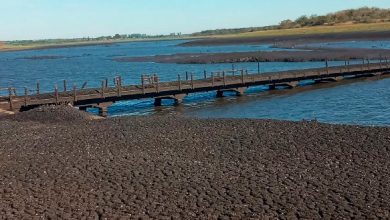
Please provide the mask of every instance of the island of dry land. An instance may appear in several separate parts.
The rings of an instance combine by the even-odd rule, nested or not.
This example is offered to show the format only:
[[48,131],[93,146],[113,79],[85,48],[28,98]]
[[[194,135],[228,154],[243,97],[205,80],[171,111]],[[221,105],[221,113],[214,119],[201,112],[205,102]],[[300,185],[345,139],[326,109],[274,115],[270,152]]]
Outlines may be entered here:
[[367,49],[345,48],[323,48],[307,45],[311,43],[341,42],[346,41],[390,41],[390,24],[382,24],[389,30],[375,31],[362,31],[358,30],[349,32],[341,32],[349,30],[341,27],[334,27],[336,31],[330,31],[316,32],[312,30],[319,28],[316,27],[287,30],[269,31],[263,31],[256,33],[250,33],[222,36],[191,41],[182,44],[181,46],[207,46],[251,44],[270,44],[277,48],[294,49],[289,51],[267,51],[216,53],[175,54],[169,55],[162,55],[142,57],[120,57],[112,59],[121,62],[150,62],[167,63],[190,64],[226,63],[245,62],[292,62],[332,60],[337,61],[371,59],[381,60],[390,59],[390,50],[377,48]]
[[390,195],[390,128],[324,124],[311,121],[292,122],[268,120],[190,119],[177,116],[127,117],[92,120],[89,116],[70,107],[44,107],[0,119],[0,215],[6,218],[15,219],[49,218],[76,219],[88,218],[93,219],[135,218],[174,219],[318,219],[389,219]]

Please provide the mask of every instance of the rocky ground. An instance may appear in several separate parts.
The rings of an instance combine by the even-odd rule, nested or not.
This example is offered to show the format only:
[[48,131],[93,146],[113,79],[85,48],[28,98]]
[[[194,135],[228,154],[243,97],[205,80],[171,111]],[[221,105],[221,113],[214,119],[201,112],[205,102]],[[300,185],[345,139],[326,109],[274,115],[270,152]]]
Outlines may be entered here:
[[294,35],[272,36],[255,36],[233,37],[213,37],[201,39],[196,40],[187,42],[180,44],[183,46],[206,46],[227,45],[250,44],[273,44],[289,46],[306,44],[308,43],[331,42],[335,42],[357,40],[365,40],[369,41],[382,40],[390,40],[390,31],[362,31],[358,32],[334,33],[312,34]]
[[188,219],[202,218],[207,219],[293,219],[304,218],[309,219],[390,218],[390,128],[329,125],[313,122],[293,122],[266,120],[198,120],[171,116],[157,117],[128,117],[92,120],[83,113],[76,112],[70,108],[49,107],[0,119],[0,216],[5,218],[30,219],[34,217],[48,218],[103,219],[123,218]]
[[381,60],[385,63],[386,58],[390,63],[390,50],[382,49],[350,49],[344,48],[340,49],[332,48],[315,48],[301,47],[305,50],[289,51],[276,51],[266,52],[262,51],[256,52],[243,52],[221,53],[208,53],[186,54],[161,55],[141,57],[126,57],[114,58],[113,60],[120,62],[150,62],[165,63],[188,64],[204,64],[225,63],[258,62],[295,62],[318,61],[323,61],[327,60],[332,61],[341,61],[354,60],[361,61],[364,59]]

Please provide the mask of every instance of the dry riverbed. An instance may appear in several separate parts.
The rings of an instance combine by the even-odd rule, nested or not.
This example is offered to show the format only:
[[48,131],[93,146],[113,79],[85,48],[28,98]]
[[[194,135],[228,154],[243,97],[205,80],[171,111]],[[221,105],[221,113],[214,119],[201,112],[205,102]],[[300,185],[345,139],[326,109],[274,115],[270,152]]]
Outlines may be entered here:
[[390,50],[382,49],[341,49],[331,48],[327,49],[321,48],[302,48],[307,50],[293,51],[249,52],[218,53],[179,54],[169,55],[161,55],[142,57],[124,57],[114,58],[113,60],[120,62],[149,62],[166,63],[189,64],[202,64],[225,63],[250,62],[294,62],[317,61],[323,61],[327,60],[334,61],[359,60],[360,61],[363,59],[380,60],[384,61],[386,59],[390,60]]
[[68,107],[47,107],[0,119],[0,215],[4,217],[30,219],[34,217],[55,218],[108,218],[121,217],[130,218],[181,219],[204,218],[212,219],[243,218],[268,218],[272,219],[321,218],[389,218],[390,196],[390,128],[330,125],[313,122],[294,122],[267,120],[199,120],[172,116],[156,117],[127,117],[93,120],[86,114],[78,112]]

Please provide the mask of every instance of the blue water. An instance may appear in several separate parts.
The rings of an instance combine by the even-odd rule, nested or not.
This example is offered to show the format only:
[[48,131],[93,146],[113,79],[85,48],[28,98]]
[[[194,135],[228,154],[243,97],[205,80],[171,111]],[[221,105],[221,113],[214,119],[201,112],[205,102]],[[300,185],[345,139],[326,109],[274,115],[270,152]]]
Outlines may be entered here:
[[192,109],[184,114],[192,117],[209,118],[267,118],[293,120],[299,121],[303,119],[312,120],[317,120],[322,122],[333,123],[390,126],[390,77],[382,80],[377,80],[369,79],[347,82],[324,85],[309,86],[288,91],[259,92],[255,90],[249,91],[247,95],[242,97],[231,97],[216,100],[200,108]]
[[[219,65],[186,65],[166,64],[144,63],[124,63],[112,61],[116,57],[129,57],[161,55],[180,53],[209,53],[243,51],[267,51],[282,50],[284,49],[273,48],[269,45],[251,45],[204,47],[183,47],[175,46],[186,41],[153,41],[151,42],[141,42],[121,43],[110,45],[104,45],[84,47],[51,49],[0,53],[0,87],[15,87],[21,92],[24,87],[35,88],[36,82],[40,82],[42,91],[52,91],[56,83],[62,85],[63,80],[67,80],[70,84],[75,83],[80,86],[87,80],[89,87],[99,86],[101,81],[107,78],[112,79],[116,76],[121,76],[125,84],[139,84],[139,79],[141,74],[150,74],[157,73],[162,81],[168,81],[176,78],[178,74],[188,71],[203,75],[203,70],[213,71],[232,68],[231,64]],[[58,59],[28,59],[35,57],[40,57],[42,56],[54,56]],[[239,64],[240,67],[257,68],[257,65],[249,64]]]
[[319,43],[307,44],[307,46],[331,48],[355,48],[374,49],[390,49],[390,41],[348,41],[346,42],[335,42],[323,43]]
[[[215,99],[215,93],[207,93],[193,94],[185,98],[183,105],[174,108],[169,101],[164,101],[164,107],[153,107],[153,100],[130,101],[116,103],[108,109],[111,116],[132,115],[171,114],[182,114],[189,117],[216,118],[268,118],[293,120],[316,119],[322,122],[373,125],[390,125],[389,79],[375,81],[349,81],[334,87],[323,87],[317,86],[303,90],[299,89],[268,92],[263,86],[249,89],[246,96],[238,98],[228,94],[224,99]],[[135,63],[117,62],[112,59],[119,57],[131,57],[159,55],[181,53],[203,53],[280,50],[267,45],[245,45],[194,47],[184,47],[176,46],[185,41],[156,41],[152,42],[139,42],[83,47],[51,49],[0,53],[0,87],[17,87],[19,95],[23,92],[23,88],[27,87],[33,90],[37,81],[41,82],[41,91],[53,91],[54,84],[58,84],[61,90],[63,79],[67,80],[69,88],[73,82],[79,87],[86,81],[88,87],[99,87],[101,80],[108,78],[111,85],[114,76],[121,76],[124,84],[140,84],[140,74],[158,74],[162,81],[176,80],[178,73],[183,75],[187,71],[193,73],[196,78],[203,77],[203,71],[217,71],[231,69],[233,64],[181,64]],[[271,62],[261,64],[261,72],[268,72],[297,69],[324,67],[324,62],[303,62],[293,63]],[[257,72],[257,63],[236,63],[234,68],[245,68],[252,72]],[[28,59],[40,56],[55,56],[56,59]],[[366,46],[371,47],[369,43],[357,43],[356,47]],[[331,66],[343,65],[343,62],[330,62]],[[349,42],[344,43],[353,47]]]

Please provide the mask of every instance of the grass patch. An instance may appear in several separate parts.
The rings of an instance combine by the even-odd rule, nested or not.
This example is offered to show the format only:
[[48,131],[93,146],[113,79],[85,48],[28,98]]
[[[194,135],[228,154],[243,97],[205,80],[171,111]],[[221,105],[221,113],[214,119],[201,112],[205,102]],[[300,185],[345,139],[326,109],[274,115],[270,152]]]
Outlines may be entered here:
[[275,30],[259,31],[243,33],[236,34],[222,35],[214,36],[212,37],[225,38],[232,38],[255,37],[266,37],[275,36],[298,35],[316,34],[339,33],[363,32],[370,31],[386,31],[390,30],[390,22],[383,23],[379,23],[359,24],[341,24],[329,26],[319,26],[299,28],[285,29]]

